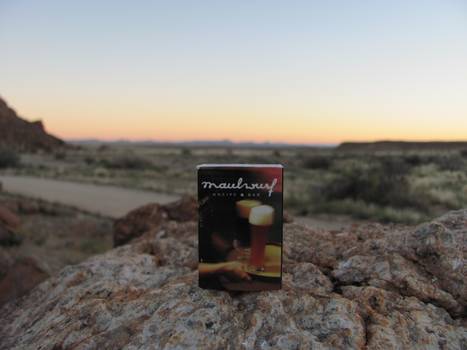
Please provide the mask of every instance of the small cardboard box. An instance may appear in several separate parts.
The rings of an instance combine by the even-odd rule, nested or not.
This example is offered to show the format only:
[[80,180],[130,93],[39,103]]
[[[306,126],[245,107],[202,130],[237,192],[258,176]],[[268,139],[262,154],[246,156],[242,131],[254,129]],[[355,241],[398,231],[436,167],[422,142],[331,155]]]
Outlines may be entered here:
[[202,164],[198,168],[199,227],[198,233],[199,245],[199,284],[201,288],[243,291],[274,290],[281,288],[282,275],[283,209],[283,166],[278,164]]

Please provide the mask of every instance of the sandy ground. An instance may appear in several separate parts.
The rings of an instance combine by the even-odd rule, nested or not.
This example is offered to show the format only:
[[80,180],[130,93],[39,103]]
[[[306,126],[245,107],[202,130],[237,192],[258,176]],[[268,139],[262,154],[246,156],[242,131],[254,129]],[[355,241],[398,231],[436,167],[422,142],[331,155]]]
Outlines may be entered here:
[[128,189],[111,186],[106,186],[87,184],[69,182],[57,180],[20,176],[6,176],[0,175],[0,181],[3,185],[3,190],[8,192],[73,206],[80,209],[114,218],[122,216],[131,210],[150,202],[155,202],[163,204],[176,200],[178,196],[145,191]]

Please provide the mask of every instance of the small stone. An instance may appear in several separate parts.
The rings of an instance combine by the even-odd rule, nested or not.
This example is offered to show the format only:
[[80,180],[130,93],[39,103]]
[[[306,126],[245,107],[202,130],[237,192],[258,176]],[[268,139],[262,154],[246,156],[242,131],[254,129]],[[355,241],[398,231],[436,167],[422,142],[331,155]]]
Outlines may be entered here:
[[0,222],[1,222],[8,226],[12,228],[17,228],[21,225],[21,221],[19,217],[9,209],[7,207],[0,205]]

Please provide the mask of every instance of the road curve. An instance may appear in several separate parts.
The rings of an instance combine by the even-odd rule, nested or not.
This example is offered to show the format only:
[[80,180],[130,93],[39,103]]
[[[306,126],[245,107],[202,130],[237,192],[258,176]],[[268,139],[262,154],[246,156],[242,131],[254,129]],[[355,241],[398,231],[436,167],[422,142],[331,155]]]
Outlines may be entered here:
[[163,204],[173,201],[179,198],[178,196],[139,190],[122,188],[114,186],[107,186],[72,182],[50,179],[39,178],[23,176],[8,176],[0,175],[0,181],[3,185],[3,190],[7,192],[56,202],[72,206],[94,213],[116,218],[124,215],[129,211],[139,206],[152,202]]

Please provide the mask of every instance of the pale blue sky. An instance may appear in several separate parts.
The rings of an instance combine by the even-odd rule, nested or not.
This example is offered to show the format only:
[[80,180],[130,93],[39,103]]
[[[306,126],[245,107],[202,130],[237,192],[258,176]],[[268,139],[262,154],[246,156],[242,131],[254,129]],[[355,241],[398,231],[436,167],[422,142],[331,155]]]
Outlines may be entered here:
[[[157,1],[0,1],[0,94],[22,115],[31,119],[42,118],[51,131],[68,138],[89,137],[149,139],[219,139],[303,142],[335,142],[351,139],[467,139],[467,3],[463,1]],[[250,125],[247,131],[238,125]]]

